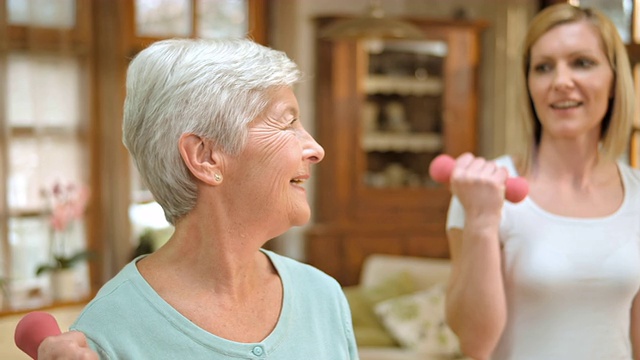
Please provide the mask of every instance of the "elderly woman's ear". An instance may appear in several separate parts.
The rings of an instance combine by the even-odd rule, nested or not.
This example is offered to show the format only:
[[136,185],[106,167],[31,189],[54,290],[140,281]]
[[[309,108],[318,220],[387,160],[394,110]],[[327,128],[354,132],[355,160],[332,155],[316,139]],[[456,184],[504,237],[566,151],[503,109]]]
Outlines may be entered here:
[[213,142],[199,135],[191,133],[186,133],[181,135],[178,144],[180,153],[186,166],[188,167],[193,176],[205,183],[213,185],[219,184],[222,180],[220,165],[220,152],[214,148]]

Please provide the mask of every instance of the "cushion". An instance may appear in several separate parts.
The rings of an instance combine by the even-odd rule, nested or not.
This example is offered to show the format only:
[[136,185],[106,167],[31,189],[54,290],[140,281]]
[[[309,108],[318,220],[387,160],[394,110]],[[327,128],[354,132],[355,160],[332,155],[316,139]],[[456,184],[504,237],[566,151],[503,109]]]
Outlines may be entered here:
[[378,284],[370,287],[353,286],[342,288],[350,306],[355,336],[358,346],[389,346],[398,347],[399,343],[389,334],[378,317],[373,310],[375,305],[382,301],[415,292],[416,288],[411,277],[408,273],[403,272],[392,275]]
[[461,355],[458,339],[446,323],[445,312],[445,290],[447,286],[443,283],[439,283],[426,290],[416,292],[412,294],[396,297],[379,303],[374,307],[374,311],[390,334],[402,347],[430,355],[456,357]]

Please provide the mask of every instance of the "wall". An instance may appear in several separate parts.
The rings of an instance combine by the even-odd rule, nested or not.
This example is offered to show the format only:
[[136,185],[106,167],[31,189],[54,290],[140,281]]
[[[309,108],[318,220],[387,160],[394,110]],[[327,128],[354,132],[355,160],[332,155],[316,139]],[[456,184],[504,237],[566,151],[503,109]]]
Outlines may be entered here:
[[[479,154],[488,157],[495,157],[505,152],[509,147],[513,129],[515,109],[513,103],[504,95],[510,93],[510,82],[513,77],[514,66],[517,65],[519,41],[524,35],[525,25],[538,8],[538,0],[380,0],[386,16],[397,17],[404,16],[434,18],[448,18],[461,8],[468,17],[486,20],[490,25],[483,34],[482,45],[483,56],[480,78],[481,87],[480,112],[480,145]],[[368,0],[271,0],[270,43],[272,47],[286,52],[300,67],[306,75],[306,79],[296,89],[303,123],[312,134],[315,127],[314,120],[314,103],[313,98],[314,86],[313,71],[315,67],[314,46],[315,30],[313,26],[313,18],[321,15],[358,15],[365,14],[369,4]],[[294,228],[279,238],[272,241],[273,248],[278,252],[304,261],[304,228]],[[314,187],[312,182],[308,189],[311,202],[314,195]],[[327,154],[327,156],[338,156],[341,154]]]

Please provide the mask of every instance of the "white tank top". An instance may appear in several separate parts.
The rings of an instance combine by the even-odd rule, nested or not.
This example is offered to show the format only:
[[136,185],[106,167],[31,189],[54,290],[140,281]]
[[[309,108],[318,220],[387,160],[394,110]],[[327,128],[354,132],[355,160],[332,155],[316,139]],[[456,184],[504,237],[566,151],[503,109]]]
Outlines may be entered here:
[[[625,193],[623,203],[615,213],[601,218],[573,218],[555,215],[543,210],[529,198],[517,204],[505,203],[499,236],[502,247],[502,262],[508,310],[506,327],[491,359],[496,360],[602,360],[631,359],[630,328],[630,310],[633,299],[640,288],[640,172],[620,162],[618,166],[622,179]],[[447,228],[462,228],[464,221],[464,209],[454,196],[449,209]],[[506,156],[495,160],[498,164],[506,167],[513,177],[517,174],[511,158]]]

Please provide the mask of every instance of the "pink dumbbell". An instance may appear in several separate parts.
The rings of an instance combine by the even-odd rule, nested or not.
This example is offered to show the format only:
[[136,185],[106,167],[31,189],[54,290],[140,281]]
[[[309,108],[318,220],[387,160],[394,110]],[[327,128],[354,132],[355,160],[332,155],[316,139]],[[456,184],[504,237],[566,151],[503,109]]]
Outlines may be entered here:
[[[449,182],[451,175],[455,166],[455,159],[448,155],[442,154],[436,157],[430,164],[429,171],[430,176],[437,182],[445,184]],[[528,181],[521,177],[515,177],[511,178],[508,178],[505,183],[505,198],[512,203],[516,203],[525,199],[529,191]]]
[[61,331],[55,318],[49,313],[39,311],[35,311],[27,314],[20,320],[16,327],[14,335],[14,340],[18,348],[20,349],[32,358],[37,360],[38,347],[46,337],[61,334]]

